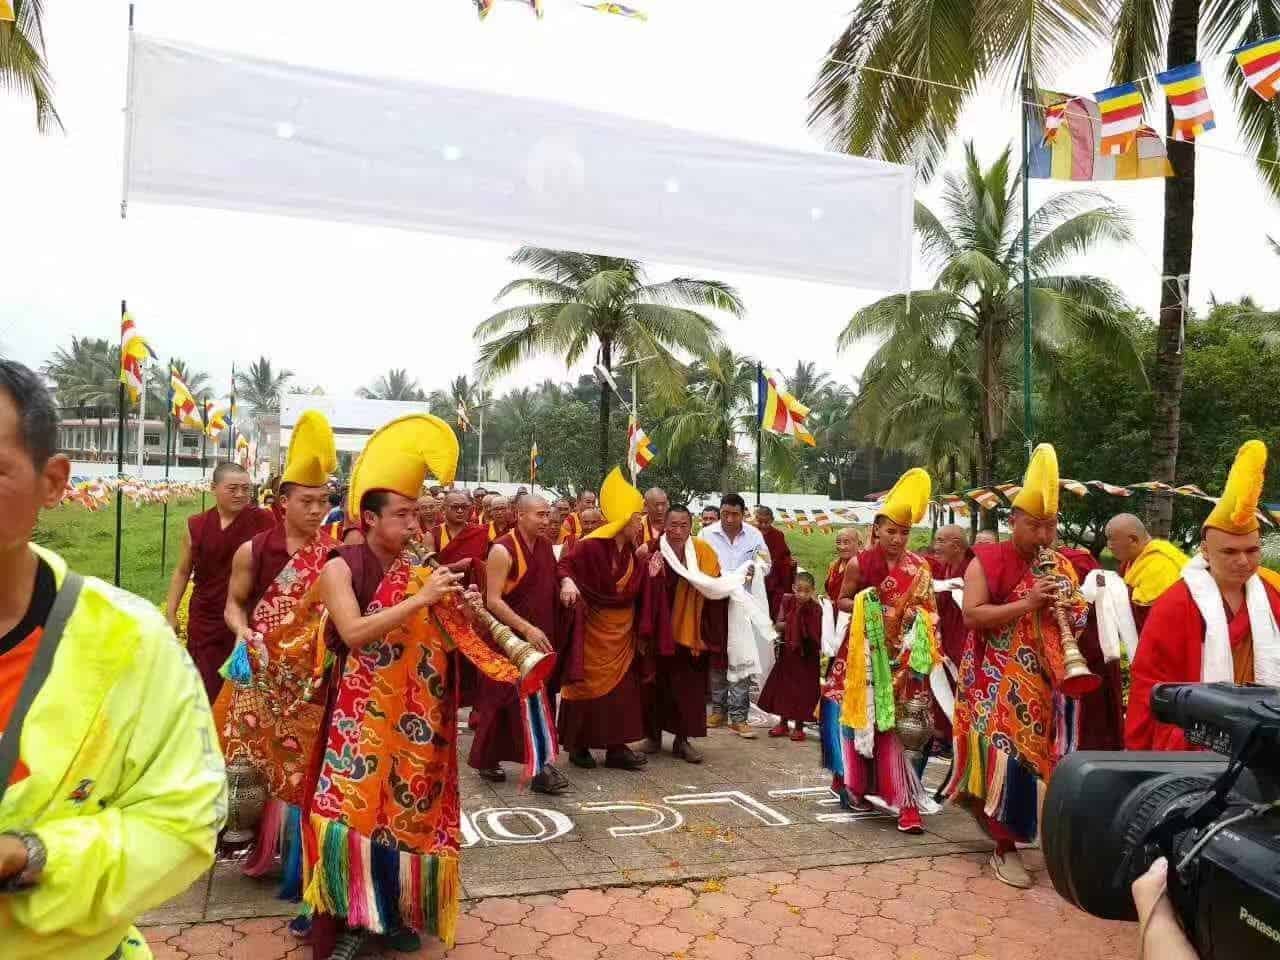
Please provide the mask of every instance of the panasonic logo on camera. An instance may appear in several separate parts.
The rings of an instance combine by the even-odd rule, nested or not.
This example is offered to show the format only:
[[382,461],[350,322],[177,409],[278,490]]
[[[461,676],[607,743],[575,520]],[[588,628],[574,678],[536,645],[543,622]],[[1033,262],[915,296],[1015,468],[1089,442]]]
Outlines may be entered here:
[[1243,905],[1240,909],[1239,919],[1256,931],[1275,942],[1280,944],[1280,931],[1264,922],[1259,918],[1251,914]]

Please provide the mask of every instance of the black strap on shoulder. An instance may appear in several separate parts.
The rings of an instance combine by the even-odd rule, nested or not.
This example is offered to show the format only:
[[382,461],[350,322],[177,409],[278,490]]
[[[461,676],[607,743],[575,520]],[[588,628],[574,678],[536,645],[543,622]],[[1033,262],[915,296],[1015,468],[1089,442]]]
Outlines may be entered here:
[[12,713],[0,738],[0,800],[2,800],[10,777],[19,757],[20,738],[27,713],[50,673],[55,653],[83,586],[83,577],[69,569],[44,625],[39,645],[27,672]]

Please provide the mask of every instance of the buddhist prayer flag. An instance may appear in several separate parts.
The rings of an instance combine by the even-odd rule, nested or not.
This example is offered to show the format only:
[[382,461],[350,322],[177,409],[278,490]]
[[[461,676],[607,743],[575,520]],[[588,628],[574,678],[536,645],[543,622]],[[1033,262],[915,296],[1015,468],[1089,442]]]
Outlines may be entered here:
[[628,433],[628,456],[630,467],[633,473],[637,473],[647,467],[655,458],[659,452],[653,445],[651,439],[640,426],[634,414],[629,418]]
[[1069,98],[1064,98],[1059,101],[1045,105],[1045,114],[1044,133],[1042,143],[1051,144],[1055,142],[1063,122],[1065,113],[1069,102]]
[[131,313],[125,312],[121,319],[120,374],[119,381],[125,385],[131,403],[137,403],[143,388],[143,364],[148,358],[155,359],[156,355],[147,342],[140,334]]
[[182,426],[200,426],[201,422],[197,413],[198,406],[195,399],[176,368],[171,368],[170,392],[172,397],[171,408],[172,415]]
[[763,370],[758,376],[758,415],[761,429],[775,434],[790,435],[811,446],[816,446],[813,436],[805,429],[805,422],[809,414],[809,409],[779,387],[779,378]]
[[1173,139],[1180,141],[1190,141],[1215,128],[1214,114],[1209,100],[1201,64],[1196,62],[1158,74],[1157,79],[1164,90],[1173,114]]
[[7,21],[12,22],[16,20],[14,9],[11,0],[0,0],[0,21]]
[[532,483],[536,482],[538,469],[542,462],[542,459],[537,446],[536,439],[531,443],[529,468],[530,482]]
[[459,401],[456,408],[456,413],[458,425],[461,431],[465,433],[471,429],[471,425],[465,403],[463,401]]
[[643,21],[647,21],[647,14],[641,11],[619,3],[605,2],[591,4],[586,2],[580,5],[586,8],[600,12]]
[[1263,39],[1239,48],[1233,53],[1246,81],[1256,94],[1266,101],[1271,101],[1280,90],[1280,35]]
[[1135,83],[1126,83],[1099,91],[1096,96],[1101,118],[1101,139],[1098,151],[1105,156],[1117,156],[1130,152],[1135,146],[1137,132],[1143,124],[1144,104],[1142,95]]
[[220,407],[213,401],[205,401],[205,432],[208,437],[216,442],[227,425],[226,412],[224,408]]
[[1041,142],[1046,128],[1041,127],[1038,110],[1027,110],[1030,178],[1090,182],[1162,177],[1173,176],[1163,138],[1150,126],[1140,126],[1136,134],[1136,149],[1117,156],[1104,156],[1100,152],[1102,122],[1098,104],[1087,98],[1042,89],[1037,96],[1044,111],[1064,101],[1060,124],[1051,143]]

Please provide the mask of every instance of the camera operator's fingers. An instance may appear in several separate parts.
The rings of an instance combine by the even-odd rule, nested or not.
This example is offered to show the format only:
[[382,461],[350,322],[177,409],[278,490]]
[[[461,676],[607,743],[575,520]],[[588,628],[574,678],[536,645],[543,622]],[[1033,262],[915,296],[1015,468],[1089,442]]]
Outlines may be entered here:
[[1159,902],[1168,902],[1161,900],[1167,885],[1168,861],[1162,857],[1154,862],[1145,874],[1133,882],[1131,889],[1140,924],[1145,925]]

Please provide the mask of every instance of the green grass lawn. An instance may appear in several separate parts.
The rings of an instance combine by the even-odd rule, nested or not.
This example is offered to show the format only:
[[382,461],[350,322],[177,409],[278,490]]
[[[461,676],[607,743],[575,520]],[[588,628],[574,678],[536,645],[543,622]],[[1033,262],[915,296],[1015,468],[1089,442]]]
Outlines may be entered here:
[[[131,506],[126,500],[123,519],[121,587],[158,604],[162,602],[184,532],[187,517],[202,509],[198,499],[169,504],[167,546],[164,571],[160,567],[163,507],[158,505]],[[115,505],[93,513],[77,505],[65,505],[43,513],[35,533],[36,542],[60,554],[76,571],[112,582],[114,570]]]

